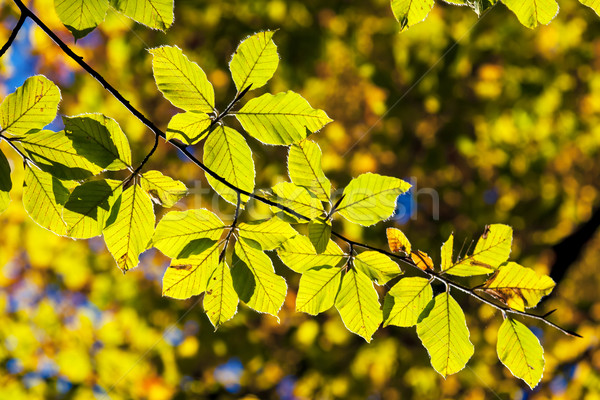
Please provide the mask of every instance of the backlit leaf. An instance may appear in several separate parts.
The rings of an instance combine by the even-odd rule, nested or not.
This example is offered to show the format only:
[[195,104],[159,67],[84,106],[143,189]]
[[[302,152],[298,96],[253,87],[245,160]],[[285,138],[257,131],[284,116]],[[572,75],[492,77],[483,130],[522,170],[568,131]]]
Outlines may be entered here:
[[331,235],[331,231],[332,229],[330,221],[315,220],[311,220],[308,225],[308,236],[315,249],[318,254],[322,253],[327,248]]
[[483,286],[483,290],[497,298],[512,308],[523,312],[525,308],[535,307],[541,298],[551,293],[556,283],[549,276],[541,275],[530,269],[513,262],[507,262],[500,267],[496,272]]
[[506,5],[517,17],[521,24],[529,28],[534,28],[541,24],[545,25],[551,22],[558,13],[559,7],[555,0],[502,0],[502,3]]
[[[274,194],[273,200],[303,215],[313,219],[323,215],[324,213],[322,202],[308,191],[306,188],[298,186],[290,182],[281,182],[271,188]],[[273,207],[271,209],[275,212],[281,211],[277,208]],[[300,219],[298,223],[305,223],[308,221]],[[290,213],[289,215],[293,217]]]
[[229,65],[232,76],[238,92],[240,92],[252,84],[251,89],[256,89],[264,86],[273,75],[277,68],[279,61],[279,57],[277,53],[277,48],[272,39],[274,32],[270,31],[266,31],[257,33],[242,41],[236,50]]
[[433,292],[429,280],[421,277],[408,277],[400,280],[388,293],[385,298],[383,309],[384,321],[384,326],[393,325],[403,327],[409,327],[417,324],[419,316],[433,297]]
[[153,199],[164,207],[168,208],[172,207],[182,198],[187,194],[187,189],[184,183],[173,179],[168,176],[163,175],[160,171],[152,170],[142,174],[140,181],[142,187]]
[[330,240],[325,251],[318,255],[314,247],[306,236],[298,235],[281,244],[283,245],[277,251],[280,258],[286,266],[298,273],[303,273],[314,267],[327,266],[335,267],[343,260],[345,255],[336,243]]
[[238,228],[239,236],[243,238],[253,240],[260,244],[262,250],[273,250],[281,246],[281,244],[298,234],[289,224],[276,217],[274,217],[265,221],[253,221],[246,223],[239,223]]
[[386,283],[391,279],[402,273],[399,265],[387,256],[378,252],[372,251],[364,251],[354,258],[354,264],[356,268],[364,273],[373,281],[379,285],[382,285]]
[[221,260],[217,265],[209,280],[203,303],[205,311],[211,322],[216,329],[234,316],[237,310],[237,306],[239,299],[234,289],[230,269],[225,260]]
[[28,166],[25,170],[24,184],[23,189],[23,200],[24,208],[32,219],[42,227],[51,231],[58,235],[64,236],[67,232],[67,226],[62,219],[62,210],[69,196],[69,191],[58,179],[45,172],[44,172],[33,166]]
[[371,173],[365,173],[353,179],[343,191],[343,198],[335,210],[349,221],[365,226],[369,226],[388,218],[393,214],[396,206],[396,198],[401,194],[407,191],[412,185],[400,179]]
[[173,259],[170,265],[166,270],[162,282],[162,295],[178,299],[186,299],[200,294],[206,290],[209,278],[218,265],[219,261],[219,247],[215,241],[213,245],[202,252],[189,258]]
[[545,363],[542,347],[537,337],[524,325],[518,321],[508,317],[503,322],[498,333],[497,350],[498,356],[502,363],[511,371],[513,375],[525,381],[531,389],[537,386],[542,377]]
[[378,328],[383,319],[379,301],[379,296],[368,276],[356,269],[351,269],[344,275],[339,292],[335,301],[335,305],[341,316],[346,328],[364,338],[367,342],[371,341],[372,336]]
[[424,252],[420,250],[416,250],[418,251],[414,251],[409,255],[417,267],[425,271],[428,270],[434,270],[434,264],[431,258]]
[[424,20],[432,9],[434,4],[434,0],[392,0],[391,5],[393,13],[396,18],[400,23],[402,31],[403,30]]
[[331,184],[329,180],[324,174],[321,165],[321,161],[322,155],[320,147],[315,143],[309,140],[304,140],[290,146],[288,158],[288,170],[291,181],[296,185],[305,187],[317,196],[319,200],[327,202],[330,200]]
[[441,270],[444,271],[448,270],[452,266],[453,262],[452,260],[453,254],[454,234],[452,233],[449,237],[447,241],[442,245],[441,250]]
[[171,118],[166,133],[167,140],[176,139],[187,145],[192,145],[198,143],[208,135],[209,131],[208,129],[211,123],[211,118],[205,113],[195,112],[189,111],[191,112],[178,113]]
[[189,60],[183,53],[181,49],[175,46],[164,46],[148,50],[153,56],[152,66],[155,80],[158,87],[166,99],[170,101],[174,106],[181,108],[187,111],[192,111],[210,113],[214,111],[214,90],[207,78],[203,70],[195,63]]
[[417,331],[418,335],[431,358],[431,363],[435,370],[445,377],[463,369],[474,352],[474,347],[469,338],[469,331],[467,327],[464,313],[458,304],[448,293],[444,292],[436,296],[426,307],[420,316],[417,325]]
[[172,25],[174,18],[173,9],[174,11],[174,0],[110,0],[113,7],[135,21],[154,29],[164,31]]
[[139,262],[139,255],[148,248],[148,244],[154,232],[155,218],[152,201],[142,188],[137,185],[132,185],[121,193],[115,202],[110,215],[108,225],[103,232],[104,238],[108,249],[113,256],[119,268],[125,272],[137,266]]
[[296,298],[296,311],[303,312],[313,315],[316,315],[329,309],[334,305],[337,294],[340,288],[341,276],[342,268],[336,268],[328,266],[316,267],[306,270],[302,275],[300,279],[298,292]]
[[257,98],[252,99],[245,104],[235,115],[245,129],[249,134],[263,143],[277,145],[287,145],[301,141],[307,136],[307,131],[316,132],[332,121],[324,111],[312,108],[308,102],[299,94],[291,91],[287,91],[273,95],[267,93]]
[[401,251],[407,254],[411,254],[411,243],[402,231],[396,228],[387,228],[386,233],[389,247],[392,252],[397,252]]
[[0,106],[0,133],[5,132],[15,135],[22,135],[32,130],[38,130],[43,128],[54,120],[57,113],[58,105],[61,99],[60,90],[55,84],[42,75],[36,75],[25,80],[24,84],[13,93],[9,94],[4,100]]
[[89,33],[99,24],[103,22],[109,5],[108,0],[54,0],[56,12],[62,22],[73,35],[77,39],[84,37]]
[[0,213],[6,210],[10,203],[10,195],[9,193],[12,188],[12,183],[10,174],[11,170],[10,164],[4,154],[0,150]]
[[591,8],[600,16],[600,0],[579,0],[580,3]]

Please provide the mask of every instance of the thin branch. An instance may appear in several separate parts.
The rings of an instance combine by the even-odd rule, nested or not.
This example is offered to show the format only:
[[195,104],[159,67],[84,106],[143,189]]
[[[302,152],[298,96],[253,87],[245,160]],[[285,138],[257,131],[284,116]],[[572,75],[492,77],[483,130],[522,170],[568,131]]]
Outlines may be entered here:
[[247,92],[251,89],[252,85],[251,83],[249,86],[248,86],[240,92],[237,93],[235,97],[229,104],[222,113],[219,114],[212,120],[210,125],[208,129],[209,131],[226,116],[227,116],[236,103],[240,101]]
[[239,215],[239,212],[241,208],[241,196],[239,192],[237,194],[236,210],[235,211],[234,219],[231,225],[230,224],[230,229],[226,236],[225,240],[225,244],[223,249],[219,257],[219,263],[223,260],[226,255],[226,251],[229,243],[230,238],[236,227]]
[[2,47],[0,50],[0,58],[2,57],[11,46],[16,38],[26,19],[27,19],[27,15],[26,14],[22,12],[17,23],[13,29],[7,41]]
[[12,138],[7,137],[1,134],[0,135],[0,140],[3,140],[2,139],[7,143],[8,143],[11,148],[19,154],[23,160],[23,165],[26,167],[27,163],[31,163],[37,167],[37,165],[26,155],[12,142]]

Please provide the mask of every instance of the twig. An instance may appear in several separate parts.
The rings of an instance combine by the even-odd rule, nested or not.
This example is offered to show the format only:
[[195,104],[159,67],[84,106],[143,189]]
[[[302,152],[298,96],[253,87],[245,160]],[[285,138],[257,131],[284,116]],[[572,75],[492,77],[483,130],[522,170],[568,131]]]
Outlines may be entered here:
[[8,143],[10,147],[14,150],[22,157],[23,161],[23,165],[26,167],[27,163],[31,163],[37,167],[37,166],[33,160],[26,155],[13,143],[12,144],[12,139],[1,134],[0,135],[0,140],[4,139],[3,140]]
[[6,43],[4,44],[0,50],[0,58],[3,56],[13,43],[17,36],[24,23],[27,18],[26,14],[22,12],[17,23],[13,29]]
[[234,219],[232,223],[229,228],[231,228],[230,229],[226,236],[225,241],[224,247],[219,257],[219,262],[223,262],[222,261],[226,255],[226,251],[229,243],[229,240],[232,234],[236,228],[237,223],[241,206],[241,196],[239,192],[237,194],[236,210],[235,211]]

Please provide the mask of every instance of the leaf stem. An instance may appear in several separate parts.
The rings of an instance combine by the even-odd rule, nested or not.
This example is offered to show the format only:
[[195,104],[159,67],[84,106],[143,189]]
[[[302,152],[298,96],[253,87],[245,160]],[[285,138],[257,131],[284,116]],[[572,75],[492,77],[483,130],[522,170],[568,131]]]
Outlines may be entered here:
[[235,97],[229,104],[222,113],[220,113],[212,120],[210,125],[208,128],[209,131],[226,116],[227,116],[236,103],[241,100],[246,93],[251,89],[252,84],[248,86],[240,92],[237,93]]
[[23,160],[23,165],[26,166],[29,162],[37,167],[37,165],[28,156],[24,154],[22,150],[21,150],[12,142],[12,138],[7,137],[4,135],[0,134],[0,140],[3,140],[2,139],[9,144],[9,146],[21,156]]
[[225,240],[225,244],[223,249],[219,257],[219,261],[220,263],[224,259],[231,235],[235,230],[237,225],[239,214],[239,212],[241,208],[241,195],[238,191],[237,196],[236,208],[235,212],[234,219],[231,225],[230,224],[230,229],[226,236]]

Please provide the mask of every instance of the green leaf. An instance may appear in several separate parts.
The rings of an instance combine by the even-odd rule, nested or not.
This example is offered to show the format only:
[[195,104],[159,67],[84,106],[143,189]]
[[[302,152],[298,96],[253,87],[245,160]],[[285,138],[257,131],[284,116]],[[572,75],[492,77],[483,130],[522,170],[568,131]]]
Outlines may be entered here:
[[343,198],[336,208],[337,212],[350,221],[365,226],[369,226],[388,218],[393,214],[396,206],[396,200],[399,195],[407,191],[412,185],[400,179],[371,173],[366,173],[354,178],[344,190],[343,194]]
[[67,180],[82,180],[98,174],[104,169],[89,161],[86,157],[77,152],[72,141],[66,135],[64,131],[56,132],[44,130],[21,137],[18,141],[22,146],[31,160],[41,169],[60,179]]
[[173,259],[170,265],[165,272],[162,282],[162,295],[177,299],[186,299],[198,295],[206,291],[209,278],[219,263],[219,247],[215,241],[213,246],[209,247],[199,254],[189,258]]
[[431,363],[435,370],[445,377],[462,370],[474,352],[474,347],[469,338],[469,334],[464,313],[458,304],[448,293],[444,292],[436,296],[427,306],[420,316],[417,325],[417,331],[418,335],[431,358]]
[[497,351],[500,360],[511,372],[515,376],[526,382],[531,389],[537,386],[542,377],[545,363],[543,352],[543,348],[538,339],[527,327],[518,321],[508,317],[503,322],[498,332]]
[[522,266],[513,262],[507,262],[501,266],[496,272],[483,286],[483,290],[499,299],[510,307],[523,312],[526,308],[536,307],[541,298],[551,293],[556,283],[548,276],[544,275],[540,275],[533,270]]
[[211,122],[210,118],[206,113],[192,112],[179,113],[173,116],[168,125],[166,136],[167,140],[171,140],[176,139],[187,145],[192,145],[198,143],[208,135]]
[[241,42],[235,52],[229,65],[230,70],[237,89],[238,93],[245,89],[252,84],[251,89],[256,89],[264,86],[273,75],[278,67],[279,59],[277,52],[277,48],[272,39],[274,32],[270,31],[265,31],[254,34]]
[[347,329],[364,338],[367,342],[371,341],[372,336],[378,328],[381,323],[383,318],[378,294],[368,276],[356,269],[351,269],[343,276],[341,286],[339,292],[335,301],[335,305]]
[[62,210],[69,196],[69,192],[62,182],[48,173],[44,172],[33,166],[28,166],[25,170],[23,193],[23,201],[24,207],[28,214],[36,223],[44,228],[49,230],[58,235],[64,236],[67,232],[67,226],[62,219]]
[[308,223],[308,236],[315,249],[318,254],[320,254],[325,251],[327,247],[330,240],[332,227],[330,221],[313,220]]
[[148,248],[148,244],[154,233],[155,216],[151,199],[138,185],[133,185],[122,192],[115,202],[111,212],[107,226],[103,231],[104,238],[108,249],[113,256],[119,268],[124,272],[136,267],[139,262],[139,255]]
[[458,276],[469,276],[487,274],[493,272],[503,263],[509,258],[512,245],[512,236],[513,232],[510,226],[499,224],[493,224],[486,227],[475,248],[472,254],[464,258],[455,264],[449,267],[444,271],[448,274]]
[[82,38],[92,31],[98,25],[104,21],[109,4],[108,0],[55,0],[54,2],[56,11],[61,21],[73,35],[77,39]]
[[579,0],[580,3],[586,6],[592,8],[600,17],[600,0]]
[[517,17],[521,24],[529,28],[534,28],[538,26],[538,23],[546,25],[551,22],[558,13],[559,7],[555,0],[501,0]]
[[113,7],[130,18],[153,29],[164,31],[172,25],[174,18],[174,0],[110,0]]
[[160,171],[152,170],[142,174],[140,182],[143,189],[150,195],[152,199],[166,208],[172,207],[182,198],[187,194],[187,188],[184,183],[173,179],[168,176],[163,175]]
[[154,77],[159,90],[163,93],[164,97],[174,105],[187,111],[192,111],[210,113],[214,111],[214,90],[205,73],[195,62],[191,62],[183,53],[181,49],[175,46],[164,46],[148,50],[154,56],[152,61]]
[[264,250],[273,250],[280,247],[282,243],[295,236],[298,234],[290,225],[277,217],[272,218],[264,221],[254,221],[246,223],[239,223],[238,228],[239,236],[243,238],[253,240],[260,244],[261,248]]
[[288,160],[288,170],[291,181],[296,185],[305,187],[313,193],[322,201],[329,202],[331,190],[331,184],[328,178],[324,174],[321,165],[321,161],[322,155],[320,147],[315,143],[309,140],[304,140],[290,146]]
[[329,266],[334,267],[344,260],[345,255],[336,243],[330,240],[326,250],[318,255],[314,247],[306,236],[298,235],[283,243],[281,247],[277,250],[278,255],[284,264],[294,271],[299,273],[303,273],[312,268],[322,266]]
[[392,0],[391,5],[393,13],[396,18],[400,23],[402,31],[424,20],[432,9],[434,4],[434,0]]
[[27,79],[22,86],[18,88],[15,92],[7,96],[0,106],[0,125],[2,129],[0,133],[7,132],[14,135],[22,135],[34,130],[42,129],[53,121],[57,113],[58,105],[61,99],[60,89],[51,81],[41,75],[37,75]]
[[292,91],[288,91],[272,95],[267,93],[257,98],[252,99],[245,104],[235,115],[245,129],[249,134],[263,143],[275,145],[287,145],[301,141],[307,136],[307,131],[316,132],[332,121],[324,111],[312,108],[308,102],[300,95]]
[[429,280],[421,277],[408,277],[400,280],[388,293],[385,298],[383,309],[384,321],[384,326],[393,325],[403,327],[409,327],[417,324],[419,316],[431,300],[433,296],[433,292]]
[[[298,186],[290,182],[280,182],[272,188],[274,195],[273,200],[295,211],[312,219],[322,216],[324,212],[323,206],[320,200],[310,193],[306,188]],[[280,209],[273,207],[270,208],[275,212],[281,211]],[[300,219],[298,223],[306,223],[306,220]],[[285,213],[289,215],[293,217],[293,215]]]
[[62,213],[62,217],[67,225],[67,236],[79,239],[85,239],[101,235],[109,217],[111,208],[123,190],[121,181],[107,179],[107,180],[90,181],[77,186],[72,192],[64,206]]
[[161,251],[162,253],[171,258],[188,258],[197,255],[202,254],[207,248],[212,246],[221,236],[225,227],[224,223],[211,211],[204,209],[195,209],[184,211],[172,211],[166,214],[157,225],[156,230],[152,239],[152,245]]
[[337,294],[340,288],[342,268],[334,268],[327,266],[310,268],[304,272],[300,278],[299,287],[296,298],[296,310],[300,312],[304,312],[312,315],[316,315],[329,309],[334,305]]
[[385,255],[374,251],[364,251],[354,258],[354,264],[356,268],[364,273],[373,281],[379,285],[382,285],[386,283],[391,279],[402,273],[402,272],[398,264]]
[[0,150],[0,213],[6,210],[10,203],[10,195],[9,193],[12,188],[12,183],[10,174],[11,172],[10,164],[4,154]]
[[442,245],[441,250],[441,271],[445,271],[452,267],[453,261],[452,262],[453,252],[454,234],[452,233],[449,237],[447,241]]
[[209,280],[203,303],[205,311],[211,322],[216,329],[225,322],[233,317],[237,311],[238,297],[234,289],[230,269],[224,260],[218,263]]
[[73,147],[78,154],[105,170],[113,170],[115,171],[125,169],[131,166],[131,150],[127,138],[116,121],[101,114],[84,114],[72,117],[63,117],[63,121],[65,125],[65,131],[67,138],[71,140]]
[[253,246],[250,242],[241,239],[236,242],[233,267],[231,271],[234,287],[239,296],[240,300],[244,301],[251,308],[259,312],[271,314],[276,317],[285,299],[287,292],[287,285],[285,279],[275,273],[271,260],[257,245]]
[[[204,162],[206,166],[232,184],[248,192],[253,192],[255,183],[255,172],[253,159],[251,150],[242,135],[235,130],[221,125],[216,128],[208,137],[204,146]],[[206,175],[208,182],[219,195],[232,204],[237,204],[237,193],[233,190],[210,176]],[[246,202],[249,197],[242,195],[242,202]]]

